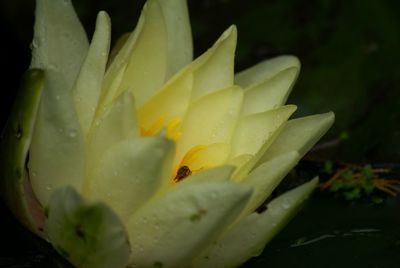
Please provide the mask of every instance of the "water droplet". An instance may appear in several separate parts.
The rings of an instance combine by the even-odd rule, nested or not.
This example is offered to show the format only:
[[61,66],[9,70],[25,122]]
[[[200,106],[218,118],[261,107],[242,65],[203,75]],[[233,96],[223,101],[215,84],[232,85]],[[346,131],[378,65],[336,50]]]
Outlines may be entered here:
[[58,95],[56,95],[55,99],[58,101],[62,98]]
[[118,174],[118,171],[114,171],[113,174],[114,176],[118,176],[119,172]]
[[286,198],[285,197],[282,201],[282,208],[285,209],[289,209],[291,204],[290,203],[288,199]]
[[75,138],[77,135],[77,131],[76,130],[72,130],[69,132],[69,136],[72,138]]
[[37,175],[37,173],[36,172],[32,172],[31,175],[32,177],[36,177]]
[[61,128],[57,131],[59,131],[59,133],[63,133],[64,132],[63,128]]
[[46,189],[49,191],[51,191],[53,187],[50,183],[49,185],[46,186]]

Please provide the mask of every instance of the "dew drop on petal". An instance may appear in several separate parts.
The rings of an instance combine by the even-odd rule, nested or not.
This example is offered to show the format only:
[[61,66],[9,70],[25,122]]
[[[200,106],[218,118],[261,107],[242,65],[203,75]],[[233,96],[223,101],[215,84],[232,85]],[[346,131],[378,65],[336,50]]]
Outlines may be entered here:
[[77,135],[77,131],[73,129],[73,131],[72,129],[69,133],[69,135],[71,138],[75,138]]
[[288,199],[284,198],[282,201],[282,208],[285,209],[289,209],[290,207],[290,203]]

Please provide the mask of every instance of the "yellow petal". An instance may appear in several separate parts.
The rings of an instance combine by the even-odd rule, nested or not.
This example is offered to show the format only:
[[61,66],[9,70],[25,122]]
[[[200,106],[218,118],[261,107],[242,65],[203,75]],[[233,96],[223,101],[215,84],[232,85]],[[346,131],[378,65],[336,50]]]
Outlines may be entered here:
[[235,83],[239,85],[244,88],[247,88],[251,86],[257,85],[274,76],[278,73],[286,69],[293,67],[300,69],[300,63],[297,57],[293,56],[280,56],[274,58],[263,61],[247,69],[242,71],[235,75]]
[[232,86],[234,77],[234,59],[237,37],[237,31],[235,26],[232,26],[226,30],[211,48],[193,62],[194,75],[194,79],[192,97],[193,100],[197,100],[202,97],[218,90]]
[[155,122],[161,118],[163,118],[165,126],[174,119],[182,119],[189,105],[190,98],[193,80],[193,73],[188,69],[178,75],[171,80],[152,98],[142,107],[138,109],[138,117],[140,126],[145,129],[149,129]]
[[292,67],[284,70],[278,73],[274,76],[257,85],[256,85],[245,90],[243,107],[242,111],[242,115],[246,115],[256,113],[263,112],[280,107],[285,103],[289,95],[293,85],[298,75],[299,69],[296,67]]
[[298,151],[301,157],[324,135],[334,122],[334,114],[330,111],[329,113],[314,115],[288,121],[283,130],[279,136],[261,158],[258,164],[260,164],[279,155],[292,151]]
[[177,158],[180,159],[195,145],[209,145],[215,143],[229,143],[233,134],[237,121],[239,115],[242,102],[243,92],[239,87],[231,87],[208,95],[200,99],[189,107],[182,125],[182,137],[178,144],[177,154]]
[[83,64],[75,85],[73,89],[73,95],[76,109],[84,135],[86,136],[91,126],[97,106],[101,91],[102,83],[108,56],[110,46],[111,24],[109,17],[106,12],[100,12],[97,17],[96,28],[87,56]]
[[117,95],[126,90],[132,90],[137,107],[141,107],[163,84],[166,78],[167,64],[167,31],[164,19],[160,5],[158,1],[148,1],[145,6],[143,11],[144,17],[144,23],[140,33],[130,54],[125,73],[118,90]]
[[123,220],[127,220],[131,215],[135,211],[153,196],[159,188],[170,183],[170,177],[173,157],[175,148],[173,142],[160,135],[154,137],[131,139],[116,144],[107,151],[96,166],[91,180],[90,195],[94,198],[104,202],[113,208],[117,215]]

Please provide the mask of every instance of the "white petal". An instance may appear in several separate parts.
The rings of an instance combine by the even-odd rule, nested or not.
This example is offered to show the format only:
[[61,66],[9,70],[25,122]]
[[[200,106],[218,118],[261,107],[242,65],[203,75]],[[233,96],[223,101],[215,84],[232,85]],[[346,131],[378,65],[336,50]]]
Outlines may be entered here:
[[292,151],[298,151],[301,157],[324,135],[334,122],[334,114],[330,111],[329,113],[314,115],[288,121],[283,130],[279,136],[265,153],[257,164],[260,164],[279,155]]
[[126,224],[130,234],[130,239],[132,246],[131,265],[139,267],[153,267],[153,265],[162,265],[162,267],[185,267],[199,251],[211,242],[238,214],[246,203],[251,192],[246,188],[230,182],[207,182],[201,183],[197,182],[183,181],[164,195],[145,206]]
[[261,253],[266,244],[279,232],[294,215],[300,207],[303,202],[307,198],[317,185],[319,180],[315,179],[294,189],[280,196],[269,203],[266,211],[260,214],[253,213],[226,232],[207,249],[198,256],[194,261],[191,267],[237,267],[252,257],[257,256]]
[[193,100],[197,100],[201,97],[221,89],[233,86],[234,72],[234,59],[237,37],[237,31],[235,26],[232,26],[226,30],[211,48],[193,62],[194,75],[194,79],[192,97]]
[[38,113],[30,150],[30,160],[29,165],[30,177],[34,191],[42,205],[47,204],[49,196],[53,189],[65,185],[71,185],[80,190],[84,172],[84,138],[81,131],[71,92],[72,85],[74,84],[82,63],[87,54],[88,44],[86,35],[74,11],[70,1],[56,0],[38,0],[36,11],[35,36],[32,44],[33,52],[31,67],[43,69],[45,73],[45,86]]
[[86,136],[91,126],[101,92],[102,83],[107,61],[110,46],[111,24],[109,17],[105,11],[98,13],[96,28],[88,54],[82,66],[79,76],[73,89],[73,93],[75,105],[84,135]]
[[255,86],[249,88],[245,90],[243,107],[242,111],[242,115],[247,115],[255,113],[264,112],[273,109],[277,108],[283,105],[286,101],[297,77],[299,70],[297,67],[293,67],[284,70],[278,73],[274,76],[267,80]]
[[89,156],[92,160],[97,159],[102,156],[103,152],[113,145],[121,141],[133,138],[138,137],[139,133],[135,116],[135,110],[134,101],[131,92],[125,92],[118,98],[114,102],[104,113],[100,119],[96,120],[92,127],[89,139]]
[[278,73],[286,69],[293,67],[300,68],[300,63],[296,56],[280,56],[270,59],[266,60],[255,65],[243,71],[242,71],[235,75],[235,83],[239,85],[244,88],[247,88],[251,86],[257,85],[274,76]]

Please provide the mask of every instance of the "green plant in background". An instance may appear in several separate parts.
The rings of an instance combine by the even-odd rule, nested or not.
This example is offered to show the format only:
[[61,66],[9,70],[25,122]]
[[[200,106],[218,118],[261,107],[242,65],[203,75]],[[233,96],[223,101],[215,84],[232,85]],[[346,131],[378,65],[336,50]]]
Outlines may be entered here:
[[335,168],[333,163],[331,161],[327,161],[324,166],[323,171],[331,176],[326,182],[321,183],[320,188],[322,190],[330,189],[328,191],[340,193],[346,200],[354,200],[359,199],[364,196],[369,196],[375,204],[383,201],[383,199],[373,194],[378,190],[393,196],[400,192],[400,181],[395,179],[388,179],[382,178],[380,174],[389,173],[391,169],[375,169],[368,165],[364,165],[366,166],[343,163],[340,168]]
[[330,112],[287,121],[296,108],[292,105],[284,105],[300,69],[298,59],[292,56],[276,57],[234,75],[233,65],[236,42],[236,27],[229,27],[209,50],[193,61],[191,34],[186,4],[184,0],[149,0],[144,9],[135,30],[115,46],[109,57],[111,22],[105,12],[99,12],[94,35],[90,44],[70,2],[65,0],[37,0],[35,33],[32,45],[32,64],[5,130],[2,145],[2,181],[5,200],[18,218],[36,234],[49,241],[60,254],[78,267],[188,267],[227,267],[236,266],[259,254],[267,243],[288,221],[317,184],[315,179],[272,200],[261,214],[255,211],[299,160],[321,137],[333,123],[334,115]]

